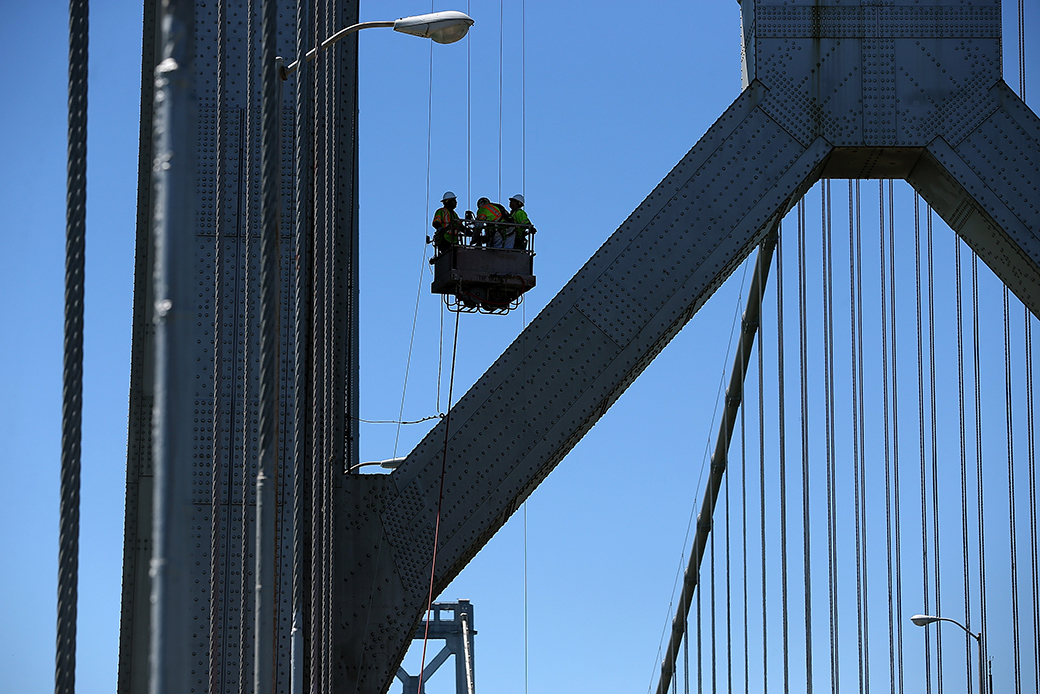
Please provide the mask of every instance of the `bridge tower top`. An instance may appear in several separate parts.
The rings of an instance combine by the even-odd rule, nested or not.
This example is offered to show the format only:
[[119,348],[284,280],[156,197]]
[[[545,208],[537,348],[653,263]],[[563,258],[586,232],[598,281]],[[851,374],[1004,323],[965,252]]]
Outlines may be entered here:
[[821,136],[835,147],[925,147],[939,135],[952,145],[979,124],[979,119],[992,112],[999,95],[990,90],[1002,80],[1001,39],[1001,9],[999,0],[741,0],[744,87],[758,81],[766,92],[763,105],[790,133],[806,144]]

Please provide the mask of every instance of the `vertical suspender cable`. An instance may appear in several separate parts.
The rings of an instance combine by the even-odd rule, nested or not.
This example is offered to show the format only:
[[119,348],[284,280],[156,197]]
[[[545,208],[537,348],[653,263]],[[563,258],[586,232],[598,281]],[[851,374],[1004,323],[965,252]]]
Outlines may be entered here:
[[[703,694],[704,690],[703,685],[703,656],[702,639],[703,633],[702,610],[702,600],[703,590],[697,590],[695,594],[696,600],[697,646],[696,661],[697,659],[697,690],[698,694]],[[696,569],[697,582],[698,586],[700,585],[699,566]]]
[[1012,380],[1013,374],[1012,370],[1010,324],[1010,293],[1006,285],[1003,288],[1003,328],[1004,336],[1006,420],[1007,435],[1009,515],[1011,592],[1010,596],[1012,617],[1011,622],[1013,638],[1013,658],[1016,694],[1021,694],[1021,671],[1017,558],[1018,560],[1015,485],[1014,430]]
[[904,681],[903,656],[903,639],[902,598],[901,544],[901,485],[899,451],[899,398],[898,375],[897,322],[896,265],[895,244],[894,181],[888,178],[888,213],[889,251],[890,315],[891,331],[890,335],[892,383],[892,446],[893,480],[894,544],[894,572],[895,586],[893,611],[895,635],[895,650],[897,661],[897,691],[902,694]]
[[[921,518],[921,541],[923,606],[925,614],[930,614],[929,563],[928,543],[926,435],[924,380],[923,313],[921,270],[920,215],[920,195],[915,193],[914,200],[915,283],[916,291],[917,365],[919,446],[920,468]],[[932,689],[931,660],[931,642],[929,630],[925,630],[924,640],[925,646],[925,694],[930,694]]]
[[715,547],[715,532],[711,532],[709,536],[709,550],[710,558],[709,575],[710,581],[709,592],[710,629],[711,641],[710,645],[711,667],[711,693],[715,694],[717,690],[717,676],[716,645],[717,641],[716,622],[716,575],[715,560],[716,556]]
[[[940,517],[937,418],[935,335],[935,302],[933,258],[933,213],[931,207],[927,205],[927,242],[926,246],[927,260],[929,369],[931,461],[932,501],[932,517],[934,552],[933,557],[933,570],[935,585],[935,613],[942,615],[941,584],[939,580],[940,562]],[[938,694],[943,693],[942,638],[942,630],[936,630],[936,656],[937,690]]]
[[835,446],[834,378],[833,267],[831,180],[823,180],[822,185],[822,223],[823,297],[825,417],[828,547],[828,575],[831,688],[834,692],[840,691],[840,664],[838,656],[838,635],[839,617],[837,599],[837,538],[835,497],[836,493]]
[[[727,692],[732,692],[732,622],[731,613],[732,597],[731,574],[731,538],[729,476],[725,476],[724,481],[725,513],[725,550],[726,604],[727,664]],[[743,405],[740,410],[743,411]]]
[[[759,337],[757,353],[758,379],[758,421],[759,443],[759,498],[761,585],[763,676],[762,687],[763,694],[768,694],[768,622],[767,589],[766,514],[765,452],[764,371],[764,332],[760,312],[759,327]],[[760,278],[757,297],[759,306],[763,305],[765,284],[764,275],[768,270],[768,265],[763,268],[760,264],[756,264],[756,276]]]
[[[961,276],[961,244],[959,238],[955,237],[956,311],[959,412],[961,478],[962,560],[964,568],[964,600],[965,626],[970,629],[971,604],[970,599],[969,548],[967,494],[967,464],[965,408],[963,327],[963,318]],[[965,642],[965,654],[968,694],[972,693],[972,658],[970,642]]]
[[781,550],[781,591],[782,613],[783,671],[784,694],[789,694],[790,686],[789,659],[788,592],[787,559],[787,529],[786,525],[787,507],[786,489],[785,384],[783,289],[782,237],[778,239],[776,248],[777,262],[776,282],[777,332],[778,386],[779,472]]
[[[255,327],[255,316],[248,298],[243,303],[243,351],[240,387],[240,413],[241,499],[239,589],[238,694],[251,694],[252,673],[248,668],[252,655],[248,618],[251,613],[249,602],[252,593],[247,566],[248,558],[255,555],[251,545],[255,538],[255,529],[250,533],[249,510],[253,477],[250,462],[253,434],[249,429],[254,414],[252,386],[253,364],[253,331]],[[252,251],[253,227],[256,222],[253,202],[256,129],[254,95],[256,91],[256,41],[254,13],[250,12],[246,22],[247,51],[247,91],[245,110],[245,143],[243,187],[238,193],[247,201],[242,208],[244,215],[241,231],[244,237],[241,260],[244,270],[242,278],[243,286],[240,296],[250,297],[254,296]]]
[[224,466],[222,434],[226,413],[222,411],[224,395],[223,361],[225,357],[224,348],[224,321],[225,299],[223,288],[226,234],[224,219],[227,142],[227,116],[225,56],[226,36],[226,2],[217,2],[216,71],[216,165],[214,191],[213,336],[213,387],[211,459],[209,614],[209,649],[208,658],[209,692],[222,691],[224,670],[222,666],[224,646],[221,634],[224,620],[220,610],[223,601],[222,588],[221,531],[224,526],[221,503],[230,487],[231,476],[223,473],[231,465],[231,455]]
[[74,694],[75,684],[79,533],[83,354],[86,200],[89,0],[71,0],[69,7],[68,133],[67,154],[66,251],[60,502],[55,680],[55,694]]
[[[888,299],[886,285],[885,222],[884,182],[879,179],[879,249],[882,361],[883,421],[885,488],[887,584],[889,596],[893,595],[893,576],[892,535],[892,487],[889,372],[888,359],[889,351],[888,322]],[[896,686],[894,605],[891,599],[888,605],[888,617],[890,692],[895,694]]]
[[[311,364],[309,319],[312,311],[310,283],[313,215],[311,200],[313,192],[313,159],[312,144],[313,102],[311,98],[314,78],[313,68],[304,62],[300,67],[296,83],[294,111],[294,240],[295,249],[293,366],[294,396],[293,445],[293,562],[290,694],[304,694],[305,625],[305,549],[307,496],[310,486],[304,481],[308,476],[308,411],[314,384],[308,380]],[[308,49],[312,15],[308,1],[297,2],[296,25],[296,55],[304,55]]]
[[741,523],[742,541],[742,589],[743,621],[744,691],[749,691],[749,658],[748,615],[749,611],[748,590],[747,514],[747,457],[746,416],[747,400],[740,409],[741,445],[741,501],[742,519]]
[[[1036,480],[1033,408],[1032,331],[1032,316],[1028,308],[1024,307],[1025,372],[1027,431],[1027,465],[1030,513],[1030,548],[1032,585],[1032,614],[1034,634],[1033,644],[1034,672],[1040,674],[1040,638],[1037,634],[1040,629],[1040,578],[1037,573],[1040,568],[1040,557],[1038,557]],[[1025,27],[1024,22],[1024,0],[1018,0],[1018,30],[1020,98],[1026,100]]]
[[856,542],[857,556],[857,610],[859,651],[859,676],[861,693],[870,691],[869,590],[868,577],[866,479],[864,378],[863,317],[862,287],[863,283],[862,256],[862,197],[860,180],[856,180],[850,187],[850,211],[854,206],[854,224],[850,221],[850,232],[854,237],[854,254],[850,259],[852,284],[853,380],[853,424],[854,434]]
[[257,471],[256,495],[257,501],[255,594],[254,673],[256,694],[274,694],[277,677],[277,581],[278,489],[279,475],[280,365],[279,342],[281,330],[279,310],[280,276],[280,145],[281,81],[277,59],[277,25],[278,11],[275,0],[262,0],[261,72],[262,76],[261,121],[261,207],[260,368],[259,457]]
[[801,452],[803,568],[806,684],[806,694],[812,694],[813,687],[811,597],[811,572],[810,549],[811,541],[809,515],[809,450],[808,407],[807,321],[806,272],[806,204],[804,198],[797,203],[797,242],[799,339],[798,352],[799,364]]
[[[982,409],[980,341],[980,334],[978,298],[978,256],[973,251],[972,258],[972,310],[973,332],[973,355],[975,394],[974,404],[975,406],[977,499],[978,517],[978,563],[979,575],[980,631],[987,632],[987,598],[986,585],[984,491]],[[986,677],[987,663],[987,654],[982,652],[982,678]]]
[[1035,637],[1040,629],[1040,578],[1037,571],[1040,566],[1040,557],[1038,553],[1037,514],[1037,480],[1035,458],[1033,374],[1032,327],[1032,316],[1028,308],[1024,308],[1025,369],[1026,403],[1027,466],[1029,498],[1031,580],[1032,592],[1032,622],[1035,636],[1033,643],[1034,673],[1040,673],[1040,637]]

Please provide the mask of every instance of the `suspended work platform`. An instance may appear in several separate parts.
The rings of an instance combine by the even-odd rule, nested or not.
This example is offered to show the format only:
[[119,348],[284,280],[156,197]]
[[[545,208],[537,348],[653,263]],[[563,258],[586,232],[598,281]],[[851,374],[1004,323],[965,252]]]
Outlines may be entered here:
[[[456,311],[502,314],[508,312],[520,304],[523,294],[536,285],[533,269],[534,250],[527,248],[505,248],[476,245],[459,245],[445,250],[433,258],[434,274],[431,291],[443,295],[450,309]],[[481,239],[481,230],[467,225],[465,230],[472,238]],[[498,227],[512,227],[521,225],[497,224]]]

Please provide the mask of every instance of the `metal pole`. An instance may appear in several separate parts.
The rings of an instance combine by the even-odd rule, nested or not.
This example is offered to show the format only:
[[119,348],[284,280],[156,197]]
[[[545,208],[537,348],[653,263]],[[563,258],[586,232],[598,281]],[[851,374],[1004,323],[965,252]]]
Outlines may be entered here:
[[699,567],[707,544],[714,509],[727,464],[728,449],[743,396],[743,384],[760,320],[761,299],[776,243],[776,226],[774,226],[760,247],[748,295],[737,352],[735,356],[716,445],[711,461],[710,475],[705,490],[695,536],[683,580],[683,585],[678,608],[672,623],[671,635],[662,665],[656,694],[667,694],[684,634],[694,590],[699,582]]
[[195,449],[195,379],[190,377],[196,369],[195,342],[195,212],[197,128],[194,59],[194,3],[190,0],[165,0],[162,18],[162,59],[156,68],[154,132],[156,154],[153,165],[154,202],[155,266],[156,373],[153,436],[155,474],[154,553],[150,569],[152,580],[152,623],[150,651],[150,691],[154,694],[181,694],[201,685],[201,670],[192,654],[196,646],[194,612],[186,607],[193,604],[198,592],[188,572],[194,563],[191,527],[193,522],[191,487]]
[[281,80],[279,76],[281,63],[276,54],[277,26],[277,6],[275,0],[262,0],[261,43],[262,84],[261,153],[261,244],[260,401],[259,454],[257,480],[257,513],[254,658],[255,691],[259,694],[273,694],[276,680],[276,633],[277,517],[279,445],[278,425],[279,413],[279,294],[280,136]]

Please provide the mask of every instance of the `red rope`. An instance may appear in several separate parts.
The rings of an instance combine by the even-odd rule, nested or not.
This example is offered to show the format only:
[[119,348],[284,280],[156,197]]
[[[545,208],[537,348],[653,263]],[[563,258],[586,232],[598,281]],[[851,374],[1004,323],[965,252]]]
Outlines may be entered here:
[[457,349],[459,318],[460,314],[456,311],[456,318],[453,342],[452,360],[449,381],[449,394],[447,410],[445,418],[445,433],[439,489],[439,494],[435,526],[435,532],[426,617],[426,622],[424,631],[423,646],[417,691],[419,694],[423,692],[422,686],[427,649],[430,618],[434,589],[434,584],[439,538],[439,532],[442,510],[444,482],[449,438],[451,410],[451,406]]

